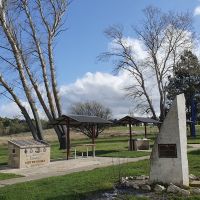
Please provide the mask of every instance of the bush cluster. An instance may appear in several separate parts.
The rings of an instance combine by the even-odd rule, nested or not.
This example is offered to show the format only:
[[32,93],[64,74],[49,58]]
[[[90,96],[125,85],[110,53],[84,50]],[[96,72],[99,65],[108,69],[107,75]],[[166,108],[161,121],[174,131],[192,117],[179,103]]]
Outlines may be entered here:
[[[12,119],[10,118],[4,118],[0,117],[0,135],[7,135],[16,134],[24,132],[26,132],[30,131],[28,126],[25,120],[23,120],[16,118]],[[43,128],[43,129],[47,129],[50,128],[48,122],[49,121],[41,120]]]

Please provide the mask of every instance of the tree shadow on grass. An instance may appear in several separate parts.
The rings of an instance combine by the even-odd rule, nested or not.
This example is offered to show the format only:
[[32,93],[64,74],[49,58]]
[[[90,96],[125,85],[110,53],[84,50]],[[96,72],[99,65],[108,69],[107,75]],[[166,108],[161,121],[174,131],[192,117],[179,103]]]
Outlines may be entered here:
[[101,156],[107,154],[117,153],[120,151],[116,150],[96,150],[96,154],[97,156]]
[[[115,154],[121,152],[117,150],[96,150],[95,153],[96,156],[104,156],[105,155],[106,157],[106,154]],[[92,151],[88,151],[88,155],[90,156],[94,154],[93,153]],[[77,156],[81,156],[82,154],[82,152],[77,152]],[[86,152],[84,152],[84,157],[86,154]]]
[[200,150],[193,150],[195,151],[191,151],[187,154],[194,155],[200,155]]
[[101,193],[106,192],[106,190],[102,191],[103,190],[99,191],[96,191],[81,193],[74,191],[73,190],[73,194],[65,194],[61,195],[48,198],[44,199],[47,200],[91,200],[95,199],[101,195]]

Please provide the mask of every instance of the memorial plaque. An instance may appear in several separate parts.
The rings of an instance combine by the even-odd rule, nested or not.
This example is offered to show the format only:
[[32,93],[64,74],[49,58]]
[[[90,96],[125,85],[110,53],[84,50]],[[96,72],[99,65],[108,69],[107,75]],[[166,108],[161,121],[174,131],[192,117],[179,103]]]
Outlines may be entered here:
[[50,146],[46,143],[38,141],[32,140],[10,140],[9,142],[8,140],[9,156],[8,165],[11,167],[22,168],[26,168],[44,165],[49,163],[50,161]]
[[159,158],[177,158],[177,151],[176,144],[158,144],[158,148]]

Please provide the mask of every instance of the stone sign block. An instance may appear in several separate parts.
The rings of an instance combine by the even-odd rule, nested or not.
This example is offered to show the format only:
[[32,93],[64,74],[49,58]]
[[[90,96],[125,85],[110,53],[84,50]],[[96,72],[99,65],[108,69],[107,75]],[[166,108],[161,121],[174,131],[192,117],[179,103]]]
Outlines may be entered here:
[[[150,146],[149,141],[151,140],[144,138],[146,139],[135,138],[137,139],[132,139],[132,143],[133,149],[134,151],[141,150],[149,150],[150,148]],[[129,147],[130,149],[130,145],[129,143]]]
[[150,161],[150,182],[157,182],[169,184],[171,183],[182,186],[182,185],[189,186],[188,158],[187,160],[187,145],[186,126],[186,122],[185,101],[184,94],[179,94],[173,102],[173,103],[162,125],[161,126],[160,131],[155,141],[152,151]]
[[48,144],[37,141],[31,140],[10,140],[9,142],[8,140],[8,145],[9,155],[8,164],[10,167],[19,168],[27,168],[31,167],[44,165],[49,163],[50,161],[50,147]]

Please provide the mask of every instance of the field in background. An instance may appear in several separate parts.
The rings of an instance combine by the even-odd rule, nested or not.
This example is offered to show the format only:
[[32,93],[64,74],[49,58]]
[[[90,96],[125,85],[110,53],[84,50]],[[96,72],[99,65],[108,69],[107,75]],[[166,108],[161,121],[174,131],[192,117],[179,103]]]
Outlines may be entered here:
[[[99,135],[99,137],[96,141],[96,156],[122,157],[136,157],[148,155],[150,154],[147,152],[132,152],[128,151],[128,147],[129,131],[128,127],[123,127],[111,127],[105,130],[103,134]],[[44,136],[46,141],[50,143],[51,147],[51,159],[55,160],[62,159],[66,159],[66,150],[59,150],[59,146],[55,132],[51,129],[44,131]],[[7,165],[7,141],[11,139],[32,139],[31,133],[27,132],[28,133],[17,134],[8,136],[4,136],[0,137],[0,165]],[[71,139],[71,155],[73,158],[74,150],[73,146],[81,144],[86,144],[91,143],[91,140],[83,134],[74,130],[72,130],[70,135]],[[140,127],[136,126],[137,127],[133,127],[133,133],[134,137],[144,137],[144,127]],[[149,138],[153,139],[155,136],[155,131],[157,134],[157,127],[147,127],[148,133]],[[77,150],[78,155],[81,155],[81,152],[87,150],[83,147],[78,147]],[[91,155],[91,150],[88,154]]]
[[[96,139],[96,156],[122,157],[135,157],[149,155],[149,152],[134,152],[128,151],[129,128],[125,126],[119,126],[117,127],[111,127],[107,129],[101,134],[100,134],[98,139]],[[49,129],[44,131],[44,136],[46,141],[50,143],[51,147],[51,159],[55,160],[60,159],[66,159],[66,150],[59,150],[58,145],[57,137],[53,129]],[[0,136],[0,165],[7,165],[7,144],[8,140],[13,139],[32,139],[32,135],[28,132],[24,133],[6,136]],[[71,141],[71,157],[73,157],[74,150],[73,146],[76,146],[80,144],[86,144],[91,143],[91,140],[81,133],[71,129],[71,135],[70,133]],[[147,126],[147,137],[151,140],[150,144],[153,145],[154,139],[158,133],[158,128],[154,126]],[[133,137],[142,138],[144,137],[144,127],[140,126],[132,126],[133,133]],[[200,143],[200,126],[197,126],[197,130],[198,136],[194,139],[188,136],[188,144],[196,143]],[[85,147],[77,147],[77,154],[81,156],[81,152],[85,152]],[[91,150],[88,154],[91,155]]]
[[[118,127],[111,127],[105,130],[103,134],[99,135],[99,139],[96,139],[96,156],[122,157],[135,157],[149,155],[149,152],[134,152],[128,151],[129,128],[125,126],[120,126]],[[66,150],[59,150],[59,146],[55,132],[51,129],[44,131],[44,136],[46,141],[50,143],[51,147],[51,159],[55,160],[62,159],[66,158]],[[7,165],[7,141],[10,139],[32,139],[32,135],[28,132],[26,133],[18,134],[7,136],[0,136],[0,165]],[[86,144],[91,143],[91,140],[89,139],[83,134],[72,129],[71,134],[71,147],[72,145],[71,154],[72,158],[73,156],[74,150],[73,146],[81,144]],[[153,126],[148,126],[147,131],[148,135],[146,136],[151,140],[150,144],[153,145],[154,139],[157,135],[158,131],[157,127]],[[144,127],[140,126],[132,126],[133,133],[133,137],[142,138],[144,137]],[[197,126],[197,131],[198,135],[195,139],[188,137],[188,144],[195,143],[200,143],[200,126]],[[78,155],[79,155],[86,150],[84,147],[77,147]],[[89,153],[91,156],[91,151]]]

